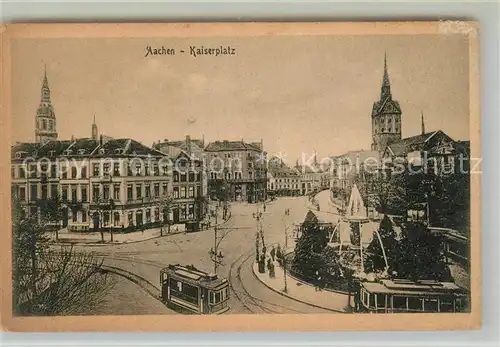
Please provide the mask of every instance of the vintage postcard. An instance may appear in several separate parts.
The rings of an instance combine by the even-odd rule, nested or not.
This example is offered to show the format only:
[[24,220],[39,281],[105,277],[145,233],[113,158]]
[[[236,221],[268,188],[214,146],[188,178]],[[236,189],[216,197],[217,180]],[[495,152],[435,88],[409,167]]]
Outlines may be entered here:
[[0,211],[4,229],[2,247],[2,327],[14,331],[304,331],[477,329],[481,326],[480,203],[481,178],[478,31],[475,22],[385,22],[376,23],[206,23],[176,24],[15,24],[2,27],[2,207]]

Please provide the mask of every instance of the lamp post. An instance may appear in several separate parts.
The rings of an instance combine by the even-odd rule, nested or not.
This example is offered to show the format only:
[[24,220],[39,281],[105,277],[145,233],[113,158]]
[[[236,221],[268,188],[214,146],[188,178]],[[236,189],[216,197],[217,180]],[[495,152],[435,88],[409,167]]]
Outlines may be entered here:
[[[143,234],[144,232],[144,216],[141,212],[141,230]],[[141,209],[143,208],[144,202],[144,198],[145,197],[141,196]]]
[[110,196],[109,200],[110,214],[109,223],[110,221],[110,228],[109,226],[110,232],[110,241],[113,242],[113,219],[114,221],[113,214],[113,208],[114,202],[112,197],[112,191],[114,192],[112,177],[111,172],[109,177],[110,181],[109,184],[110,182],[109,192]]
[[[285,250],[286,250],[286,246],[284,250],[283,249],[282,260],[283,269],[284,279],[284,287],[283,292],[286,293],[287,293],[287,277],[286,270],[287,266]],[[286,236],[286,233],[285,234]]]

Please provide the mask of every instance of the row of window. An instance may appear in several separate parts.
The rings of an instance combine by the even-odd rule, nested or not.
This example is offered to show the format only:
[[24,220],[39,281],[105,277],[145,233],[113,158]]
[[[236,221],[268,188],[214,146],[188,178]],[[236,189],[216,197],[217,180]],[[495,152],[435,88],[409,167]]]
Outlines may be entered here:
[[[127,184],[127,201],[135,200],[139,200],[145,198],[147,199],[152,197],[157,198],[161,196],[165,196],[168,192],[167,183],[161,183],[161,193],[160,190],[160,183],[147,184],[138,183],[134,184]],[[104,189],[103,194],[105,200],[106,198],[105,196],[106,192]],[[98,188],[100,186],[94,186]],[[144,185],[144,190],[142,189]]]
[[270,189],[273,190],[276,188],[277,189],[299,189],[298,186],[298,184],[280,184],[281,185],[276,184],[276,186],[272,183],[270,185]]
[[375,125],[374,130],[375,128],[375,133],[382,132],[399,132],[400,126],[400,122],[398,118],[383,118],[379,120],[375,120]]
[[[365,291],[363,291],[361,300],[365,306],[373,308],[383,308],[387,307],[389,309],[405,311],[444,312],[454,312],[454,299],[450,297],[448,298],[444,297],[440,299],[434,298],[403,296],[399,296],[395,295],[391,297],[384,294],[371,294]],[[388,302],[385,301],[387,297]]]
[[228,293],[228,289],[227,287],[223,289],[218,291],[211,291],[210,294],[210,301],[208,301],[212,304],[217,304],[224,301],[229,297]]
[[[42,177],[68,179],[86,179],[88,175],[86,166],[82,166],[78,171],[78,167],[71,167],[69,171],[65,166],[49,165],[41,165],[39,168],[37,164],[30,164],[28,167],[29,177],[32,178]],[[160,169],[157,165],[153,167],[151,171],[148,165],[144,167],[139,166],[135,167],[127,166],[127,176],[165,176],[168,172],[168,167],[165,166]],[[122,176],[122,172],[120,169],[120,163],[114,163],[111,169],[110,163],[104,163],[101,170],[101,163],[96,163],[92,165],[92,177],[96,177],[100,176],[101,172],[105,175]],[[189,181],[201,181],[202,176],[202,172],[190,172],[188,173],[173,171],[174,181],[179,179],[185,182],[189,175]],[[26,168],[22,166],[12,166],[11,171],[11,178],[26,178],[27,176]],[[81,175],[77,174],[79,170]]]
[[[38,128],[42,130],[47,130],[51,131],[55,129],[55,123],[53,120],[49,119],[50,120],[45,119],[41,119],[41,121],[39,119],[39,122]],[[40,123],[41,122],[41,125]]]
[[[223,178],[228,180],[233,179],[242,179],[242,172],[233,172],[235,173],[227,172],[222,173],[220,172],[211,172],[210,175],[210,179],[221,179]],[[256,174],[254,178],[254,172],[250,171],[248,173],[248,179],[253,179],[259,177],[258,173]]]
[[194,187],[196,186],[183,186],[179,187],[174,185],[173,190],[173,197],[174,199],[183,198],[193,198],[197,196],[201,196],[202,194],[201,188],[200,186]]
[[[162,195],[166,195],[168,190],[167,183],[159,183],[147,184],[137,183],[135,186],[135,196],[134,193],[134,184],[127,185],[127,201],[153,197],[158,198]],[[48,185],[41,185],[41,196],[38,195],[38,185],[33,183],[30,187],[30,193],[29,198],[26,194],[26,186],[13,186],[13,192],[20,201],[26,201],[27,199],[34,200],[39,198],[44,199],[53,198],[58,196],[58,184],[50,184],[50,197],[49,194]],[[96,184],[92,186],[92,199],[95,201],[101,199],[106,201],[110,199],[121,200],[121,184]],[[81,185],[61,185],[61,199],[64,201],[77,201],[88,202],[88,185],[83,184]],[[174,196],[186,197],[186,187],[182,187],[179,195],[179,187],[174,187]],[[195,196],[195,191],[193,186],[187,187],[187,194],[190,198]],[[201,186],[197,193],[201,196]]]

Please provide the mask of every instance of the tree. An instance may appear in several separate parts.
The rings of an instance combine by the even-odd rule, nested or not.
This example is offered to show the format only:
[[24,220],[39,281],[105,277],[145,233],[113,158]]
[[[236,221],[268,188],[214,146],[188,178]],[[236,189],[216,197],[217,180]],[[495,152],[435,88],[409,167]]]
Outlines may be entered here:
[[424,180],[424,174],[421,172],[410,172],[406,169],[404,172],[388,174],[378,173],[374,175],[369,175],[366,191],[370,205],[375,207],[380,214],[397,214],[401,215],[405,214],[408,209],[413,207],[417,203],[426,202],[425,191],[422,187],[422,183]]
[[340,260],[340,256],[338,252],[332,247],[327,246],[323,250],[320,255],[322,262],[320,270],[321,276],[328,283],[332,283],[341,279],[342,277],[342,270]]
[[167,225],[167,232],[170,233],[170,227],[171,223],[170,218],[170,213],[172,205],[174,201],[173,197],[169,194],[165,194],[160,197],[157,202],[157,206],[160,212],[164,216],[161,220],[161,236],[163,236],[163,227],[166,222]]
[[56,196],[49,199],[41,199],[37,200],[37,204],[40,211],[40,217],[44,222],[43,224],[55,229],[56,237],[56,241],[58,241],[60,223],[63,218],[63,213],[66,206],[62,202],[60,196]]
[[111,200],[106,199],[101,195],[92,203],[94,206],[94,212],[92,217],[95,228],[97,226],[101,236],[101,242],[104,242],[104,236],[103,221],[104,213],[107,212],[109,213],[109,223],[111,223]]
[[82,312],[89,312],[95,307],[101,304],[105,293],[113,285],[113,281],[103,272],[102,262],[92,254],[74,252],[73,247],[51,247],[45,235],[46,220],[39,218],[37,214],[27,214],[19,204],[13,201],[12,217],[13,239],[13,311],[19,315],[67,315]]
[[321,255],[328,242],[325,233],[320,228],[319,224],[314,221],[305,223],[304,221],[302,234],[296,244],[294,252],[294,256],[292,264],[292,270],[305,278],[314,278],[316,271],[320,270],[322,266],[322,259]]
[[394,268],[399,278],[406,278],[414,281],[426,279],[430,280],[445,281],[452,280],[451,274],[444,260],[444,256],[442,250],[442,236],[432,234],[423,223],[408,223],[403,226],[402,236],[398,244],[397,257]]
[[[384,257],[384,252],[387,259],[389,268],[388,271],[392,271],[394,265],[398,244],[396,232],[394,230],[393,225],[390,218],[385,214],[378,228],[378,236],[376,231],[374,231],[372,240],[366,250],[367,255],[366,268],[367,272],[374,272],[383,271],[386,269],[386,265]],[[383,246],[383,251],[381,245],[381,241]]]
[[347,302],[347,310],[352,310],[351,303],[351,297],[353,292],[356,292],[354,281],[355,275],[359,268],[358,264],[360,260],[356,252],[351,251],[347,251],[342,253],[339,257],[339,263],[341,271],[341,276],[347,280],[348,295]]
[[456,229],[463,231],[468,230],[470,223],[470,176],[466,173],[454,173],[449,175],[435,177],[430,195],[430,204],[432,208],[433,215],[431,217],[431,221],[433,225]]

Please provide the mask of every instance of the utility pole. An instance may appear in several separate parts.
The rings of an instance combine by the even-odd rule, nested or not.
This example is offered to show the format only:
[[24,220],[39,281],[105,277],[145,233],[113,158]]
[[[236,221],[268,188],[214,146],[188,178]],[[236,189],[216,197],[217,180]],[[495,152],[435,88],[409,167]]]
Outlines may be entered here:
[[287,265],[286,258],[285,250],[283,250],[282,259],[283,268],[284,278],[284,287],[283,292],[287,293],[287,278],[286,269]]
[[215,210],[215,215],[214,236],[214,245],[209,252],[210,257],[214,264],[214,273],[217,274],[218,265],[221,265],[224,257],[222,253],[218,251],[218,248],[220,243],[224,237],[224,235],[220,240],[218,237],[218,224],[217,226],[218,220],[218,205]]
[[285,247],[283,251],[282,257],[282,261],[284,278],[284,288],[283,292],[287,293],[287,280],[286,269],[287,265],[286,260],[286,254],[287,244],[288,234],[287,229],[288,231],[288,226],[286,226],[285,229]]

